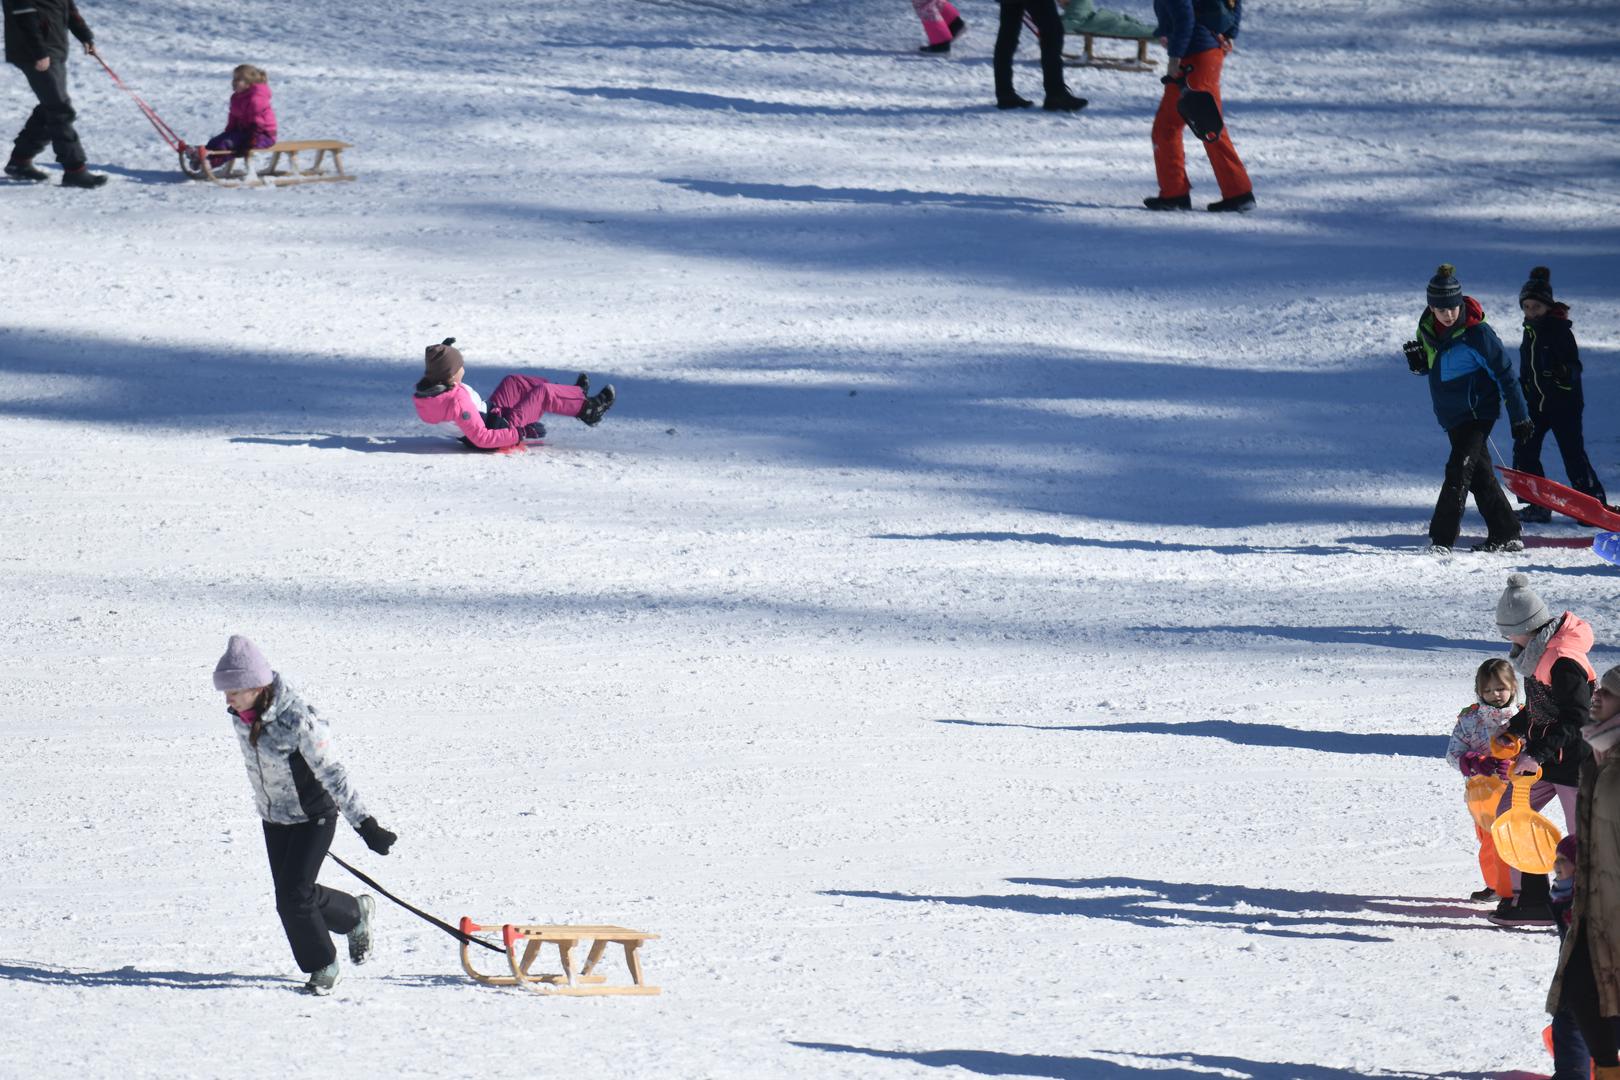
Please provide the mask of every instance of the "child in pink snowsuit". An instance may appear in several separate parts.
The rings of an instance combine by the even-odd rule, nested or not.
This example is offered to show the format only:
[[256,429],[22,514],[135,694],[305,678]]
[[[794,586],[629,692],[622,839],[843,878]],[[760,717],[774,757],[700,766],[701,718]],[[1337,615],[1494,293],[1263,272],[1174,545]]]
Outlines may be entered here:
[[239,155],[249,149],[263,149],[276,143],[277,121],[271,105],[271,91],[267,82],[267,72],[253,65],[243,64],[233,69],[233,92],[225,131],[209,140],[206,149],[225,153],[210,154],[210,165],[223,165],[233,155]]
[[501,450],[546,437],[541,415],[548,413],[575,417],[591,427],[598,423],[616,399],[612,384],[590,397],[588,376],[581,374],[573,385],[554,383],[539,377],[513,373],[503,378],[486,404],[476,391],[465,383],[463,355],[453,347],[454,337],[426,348],[424,376],[416,385],[413,401],[419,417],[428,424],[455,423],[465,444],[481,450]]
[[963,34],[967,28],[958,11],[949,0],[912,0],[915,11],[923,25],[928,44],[918,50],[930,53],[944,53],[949,51],[952,41]]

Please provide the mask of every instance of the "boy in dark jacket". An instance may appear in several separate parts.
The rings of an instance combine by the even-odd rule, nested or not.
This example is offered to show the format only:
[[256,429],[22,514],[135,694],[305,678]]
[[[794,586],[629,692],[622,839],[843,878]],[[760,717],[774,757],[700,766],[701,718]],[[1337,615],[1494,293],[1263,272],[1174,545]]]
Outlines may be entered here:
[[1529,435],[1531,424],[1524,398],[1498,337],[1486,322],[1477,300],[1463,295],[1452,264],[1442,264],[1427,286],[1427,306],[1419,321],[1418,338],[1403,345],[1411,372],[1427,376],[1435,414],[1451,443],[1445,476],[1430,525],[1431,553],[1449,554],[1457,539],[1469,491],[1488,526],[1487,539],[1472,550],[1490,552],[1523,551],[1519,523],[1492,467],[1486,441],[1506,399],[1514,436]]
[[38,103],[16,140],[3,175],[12,180],[43,182],[49,177],[33,165],[33,157],[50,144],[64,170],[62,185],[90,189],[105,183],[106,176],[87,171],[85,153],[73,125],[76,114],[67,90],[68,32],[82,43],[87,53],[95,53],[93,35],[72,0],[0,0],[0,11],[3,15],[6,60],[23,72]]
[[[1585,450],[1582,428],[1584,404],[1581,383],[1581,363],[1567,306],[1554,301],[1548,267],[1536,266],[1519,293],[1520,306],[1525,315],[1520,352],[1520,377],[1534,429],[1527,437],[1514,441],[1513,468],[1542,477],[1541,446],[1549,430],[1556,440],[1571,487],[1606,504],[1606,495]],[[1551,510],[1527,504],[1519,509],[1520,522],[1550,522]]]

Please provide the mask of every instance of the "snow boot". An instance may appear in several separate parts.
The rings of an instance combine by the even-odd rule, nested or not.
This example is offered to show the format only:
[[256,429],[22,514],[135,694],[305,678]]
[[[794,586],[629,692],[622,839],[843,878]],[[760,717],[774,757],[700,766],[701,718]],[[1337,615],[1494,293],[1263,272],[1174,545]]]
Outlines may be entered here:
[[1521,538],[1515,537],[1507,539],[1489,539],[1471,546],[1471,550],[1478,553],[1514,553],[1523,552],[1525,548]]
[[1453,552],[1453,546],[1436,543],[1430,543],[1425,550],[1427,554],[1435,556],[1450,556]]
[[950,39],[936,43],[919,46],[918,51],[925,54],[945,54],[949,53],[952,43]]
[[105,174],[98,174],[90,172],[86,167],[82,166],[77,169],[64,171],[60,186],[84,189],[94,189],[106,184],[107,178]]
[[603,416],[614,404],[616,396],[614,388],[610,383],[595,395],[587,398],[583,406],[578,414],[578,418],[588,426],[594,426],[600,422]]
[[29,182],[44,182],[48,180],[48,174],[34,166],[31,161],[19,161],[12,158],[4,168],[4,174],[8,179]]
[[1145,198],[1143,202],[1144,206],[1150,210],[1156,211],[1191,210],[1191,203],[1190,194],[1181,196],[1169,197],[1157,196]]
[[1554,925],[1554,919],[1549,905],[1545,903],[1527,902],[1518,902],[1513,899],[1504,899],[1487,918],[1496,925],[1507,927],[1550,927]]
[[1065,89],[1059,94],[1050,94],[1045,97],[1042,108],[1046,111],[1076,112],[1085,108],[1089,100],[1077,96]]
[[326,996],[331,994],[336,985],[340,981],[341,973],[338,961],[334,958],[331,963],[311,973],[303,989],[304,993],[319,996]]
[[590,380],[587,373],[579,373],[576,378],[574,384],[582,390],[588,397],[590,393]]
[[371,924],[375,911],[375,900],[369,895],[361,895],[356,898],[360,913],[360,920],[347,936],[348,952],[352,963],[356,965],[364,964],[370,957],[373,947]]
[[1029,108],[1033,106],[1034,102],[1015,93],[1005,95],[998,95],[996,101],[996,107],[1003,110]]
[[1470,894],[1469,899],[1475,902],[1486,902],[1500,899],[1498,895],[1492,887],[1487,886]]
[[951,31],[953,40],[960,38],[965,34],[967,28],[963,19],[959,15],[948,22],[947,28]]
[[1256,202],[1252,192],[1246,192],[1235,196],[1207,204],[1207,210],[1211,212],[1228,212],[1245,213],[1255,210]]
[[1517,509],[1517,518],[1522,523],[1548,524],[1552,519],[1552,511],[1546,508],[1532,504],[1528,504]]

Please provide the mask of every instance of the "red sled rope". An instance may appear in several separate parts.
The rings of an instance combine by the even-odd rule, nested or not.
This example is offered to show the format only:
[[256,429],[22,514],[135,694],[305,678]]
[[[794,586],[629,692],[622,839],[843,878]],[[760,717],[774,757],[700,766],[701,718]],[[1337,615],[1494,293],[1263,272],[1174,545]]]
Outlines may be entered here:
[[129,87],[107,63],[97,50],[92,53],[114,82],[117,87],[129,94],[166,143],[184,159],[187,151],[191,149],[157,113],[154,109]]

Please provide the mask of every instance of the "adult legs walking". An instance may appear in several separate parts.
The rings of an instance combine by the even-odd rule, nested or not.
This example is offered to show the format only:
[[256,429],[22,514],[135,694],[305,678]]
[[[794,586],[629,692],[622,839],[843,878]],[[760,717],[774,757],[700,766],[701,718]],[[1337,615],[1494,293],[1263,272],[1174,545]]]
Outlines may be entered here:
[[1012,65],[1021,33],[1023,16],[1027,12],[1038,33],[1045,94],[1055,101],[1067,96],[1068,92],[1063,76],[1062,55],[1064,32],[1056,0],[1001,0],[999,28],[993,54],[993,69],[997,102],[1005,102],[1017,97],[1012,78]]
[[86,156],[73,123],[77,115],[69,96],[67,82],[67,63],[54,59],[47,70],[42,72],[29,67],[23,70],[29,85],[39,102],[14,142],[11,160],[18,163],[28,163],[49,144],[53,147],[57,161],[69,172],[85,167]]

